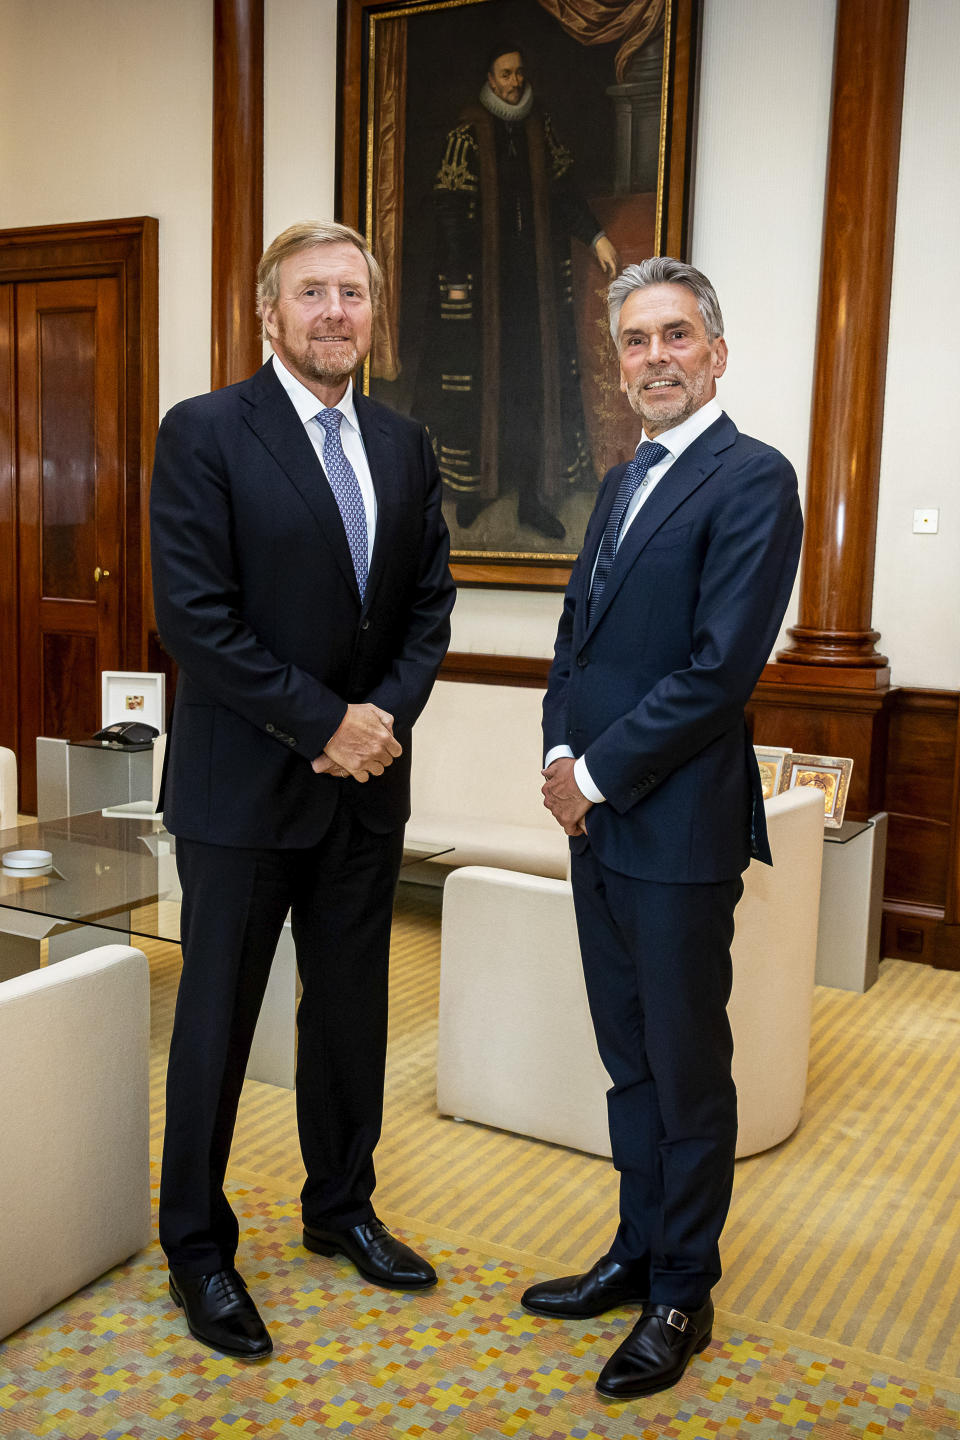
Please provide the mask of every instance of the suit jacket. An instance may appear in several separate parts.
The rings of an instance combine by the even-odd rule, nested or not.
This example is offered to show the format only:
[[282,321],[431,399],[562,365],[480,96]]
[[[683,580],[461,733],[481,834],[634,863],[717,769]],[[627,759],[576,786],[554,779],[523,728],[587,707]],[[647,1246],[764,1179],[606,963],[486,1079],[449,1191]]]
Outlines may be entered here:
[[[448,568],[449,541],[442,517],[439,473],[428,438],[421,425],[355,393],[356,412],[377,496],[377,526],[365,597],[361,602],[341,517],[319,460],[270,362],[247,381],[178,404],[165,417],[158,435],[151,498],[152,559],[156,613],[161,639],[180,669],[161,801],[169,830],[187,838],[233,846],[305,847],[322,838],[338,800],[348,799],[370,829],[387,832],[408,819],[411,727],[424,706],[449,640],[454,589]],[[344,718],[348,702],[372,701],[395,716],[394,732],[405,752],[384,773],[366,783],[315,775],[310,765]]]
[[621,544],[594,621],[588,624],[588,599],[594,559],[625,468],[617,465],[606,475],[568,586],[544,706],[545,751],[563,744],[584,755],[590,775],[607,800],[586,814],[589,843],[602,862],[620,873],[655,881],[706,883],[732,879],[746,867],[752,854],[770,863],[759,774],[743,711],[772,648],[788,602],[799,559],[802,525],[795,472],[781,453],[740,433],[725,414],[679,456],[636,515]]

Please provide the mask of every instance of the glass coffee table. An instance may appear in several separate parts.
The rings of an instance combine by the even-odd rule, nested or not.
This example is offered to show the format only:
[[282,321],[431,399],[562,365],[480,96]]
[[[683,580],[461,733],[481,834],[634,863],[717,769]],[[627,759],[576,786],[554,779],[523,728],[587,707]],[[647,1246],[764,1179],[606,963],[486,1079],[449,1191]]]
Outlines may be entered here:
[[[181,894],[175,861],[175,837],[165,830],[161,817],[118,807],[54,820],[29,822],[0,831],[0,981],[42,964],[41,944],[47,942],[47,964],[107,943],[137,943],[138,937],[179,943]],[[276,952],[247,1071],[248,1077],[293,1087],[295,1069],[297,974],[289,917]],[[404,848],[403,865],[412,865],[448,853],[453,847],[413,841]],[[10,856],[25,850],[50,859],[31,866],[13,865]]]

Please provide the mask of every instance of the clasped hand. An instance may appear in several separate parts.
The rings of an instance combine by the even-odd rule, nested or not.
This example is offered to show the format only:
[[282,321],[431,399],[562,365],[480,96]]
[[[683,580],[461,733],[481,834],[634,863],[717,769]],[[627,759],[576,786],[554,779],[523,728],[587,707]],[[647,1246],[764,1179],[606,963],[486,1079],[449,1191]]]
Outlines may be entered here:
[[328,741],[322,754],[311,762],[313,770],[318,774],[328,774],[336,778],[350,776],[361,783],[366,783],[371,776],[380,776],[393,761],[402,754],[402,748],[392,733],[394,717],[372,703],[366,702],[359,704],[350,704],[341,724]]
[[544,804],[561,826],[566,834],[571,836],[587,833],[584,818],[593,803],[579,790],[574,777],[574,758],[562,757],[553,761],[550,766],[540,773],[546,778],[541,792],[544,798]]

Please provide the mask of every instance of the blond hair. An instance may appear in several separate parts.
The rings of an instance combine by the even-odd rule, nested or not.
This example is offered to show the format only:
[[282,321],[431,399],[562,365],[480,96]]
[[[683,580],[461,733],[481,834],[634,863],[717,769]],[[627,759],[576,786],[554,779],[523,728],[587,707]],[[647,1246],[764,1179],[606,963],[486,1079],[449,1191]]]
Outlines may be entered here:
[[367,246],[363,236],[349,226],[331,221],[297,222],[285,230],[273,240],[260,259],[257,271],[257,310],[262,326],[264,307],[276,304],[279,298],[279,270],[284,260],[297,253],[318,244],[351,243],[363,254],[369,275],[372,310],[377,311],[383,288],[383,276],[379,265]]

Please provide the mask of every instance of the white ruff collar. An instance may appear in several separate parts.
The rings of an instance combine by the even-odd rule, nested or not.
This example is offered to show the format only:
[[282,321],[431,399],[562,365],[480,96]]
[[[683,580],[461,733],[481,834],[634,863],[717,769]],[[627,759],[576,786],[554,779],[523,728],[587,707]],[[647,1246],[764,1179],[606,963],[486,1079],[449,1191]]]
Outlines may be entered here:
[[528,81],[518,104],[511,104],[503,100],[491,89],[489,82],[485,82],[479,97],[481,104],[497,118],[509,122],[520,122],[526,119],[532,109],[533,101],[533,91]]

